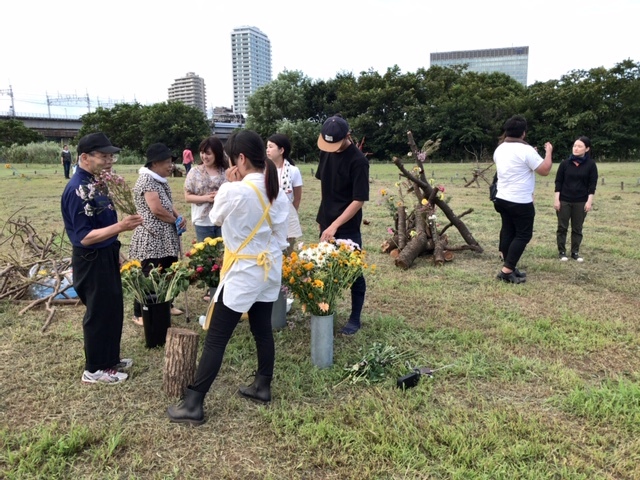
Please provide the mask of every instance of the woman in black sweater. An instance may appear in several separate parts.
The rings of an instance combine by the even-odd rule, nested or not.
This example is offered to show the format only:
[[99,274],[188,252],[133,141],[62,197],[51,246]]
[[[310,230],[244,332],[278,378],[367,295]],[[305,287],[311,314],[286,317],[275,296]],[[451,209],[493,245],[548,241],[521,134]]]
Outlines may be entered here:
[[583,224],[587,214],[591,209],[598,178],[598,171],[595,162],[591,157],[591,140],[585,136],[581,136],[573,143],[573,154],[561,163],[556,174],[554,207],[557,213],[558,222],[557,235],[557,243],[560,261],[568,261],[565,244],[569,223],[571,221],[571,258],[579,262],[584,261],[579,252],[583,236],[582,231]]

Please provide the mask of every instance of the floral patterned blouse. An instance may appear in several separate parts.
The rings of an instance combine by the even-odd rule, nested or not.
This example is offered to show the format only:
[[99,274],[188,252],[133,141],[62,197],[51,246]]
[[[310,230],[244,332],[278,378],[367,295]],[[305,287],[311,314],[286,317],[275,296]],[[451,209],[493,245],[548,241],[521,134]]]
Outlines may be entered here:
[[[225,169],[219,169],[217,175],[212,176],[207,173],[205,166],[201,164],[196,167],[191,169],[187,175],[184,186],[184,192],[195,195],[204,195],[213,191],[217,191],[222,184],[226,182]],[[206,202],[199,204],[192,204],[192,223],[197,224],[210,224],[208,218],[214,202]]]
[[173,212],[172,197],[168,183],[162,183],[156,180],[150,175],[141,173],[133,189],[137,212],[143,217],[143,225],[136,228],[133,233],[129,251],[129,258],[141,260],[153,258],[179,257],[179,239],[175,224],[165,222],[157,218],[151,211],[144,197],[145,193],[150,192],[158,193],[161,204],[168,212]]

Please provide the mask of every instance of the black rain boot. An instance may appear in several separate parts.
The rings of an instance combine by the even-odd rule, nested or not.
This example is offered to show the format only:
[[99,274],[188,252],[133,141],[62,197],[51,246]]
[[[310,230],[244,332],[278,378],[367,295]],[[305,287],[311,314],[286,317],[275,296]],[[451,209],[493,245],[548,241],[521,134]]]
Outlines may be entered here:
[[206,393],[198,392],[187,387],[185,391],[184,397],[178,405],[170,406],[167,411],[168,416],[173,423],[186,423],[197,426],[202,424],[205,422],[203,409],[203,404]]
[[238,393],[243,397],[260,404],[266,404],[270,402],[271,398],[271,391],[270,386],[272,378],[271,376],[267,376],[256,374],[253,383],[247,387],[243,386],[239,388]]

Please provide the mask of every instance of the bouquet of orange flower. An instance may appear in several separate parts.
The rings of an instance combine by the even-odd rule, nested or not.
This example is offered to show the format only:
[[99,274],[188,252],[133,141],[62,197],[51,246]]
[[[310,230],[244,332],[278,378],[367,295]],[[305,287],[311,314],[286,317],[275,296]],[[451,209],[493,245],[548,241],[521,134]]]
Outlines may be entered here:
[[375,266],[370,266],[365,262],[366,252],[360,249],[358,245],[348,240],[338,240],[330,242],[322,242],[306,246],[300,243],[300,251],[283,258],[283,283],[301,302],[303,311],[308,311],[314,315],[330,315],[335,314],[337,301],[351,284],[368,269],[374,270]]
[[222,265],[224,249],[223,239],[221,237],[215,238],[206,237],[203,242],[198,242],[193,244],[191,250],[184,255],[189,258],[189,265],[194,271],[192,278],[192,283],[196,283],[201,287],[216,287],[220,281],[220,273]]
[[122,265],[120,272],[124,290],[132,293],[135,299],[141,304],[160,303],[170,301],[178,296],[178,294],[187,289],[193,272],[186,261],[182,261],[174,262],[168,269],[164,269],[160,266],[152,268],[148,275],[144,275],[140,261],[134,259],[126,262]]

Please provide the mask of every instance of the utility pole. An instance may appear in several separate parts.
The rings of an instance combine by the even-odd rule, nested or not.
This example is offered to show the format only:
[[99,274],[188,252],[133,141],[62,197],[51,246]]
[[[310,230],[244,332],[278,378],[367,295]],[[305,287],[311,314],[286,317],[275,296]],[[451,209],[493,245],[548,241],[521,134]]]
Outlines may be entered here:
[[14,97],[11,84],[10,86],[9,84],[9,89],[7,90],[0,90],[0,95],[1,95],[5,94],[10,96],[11,100],[10,112],[10,116],[14,117],[16,116],[15,109]]

